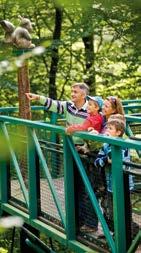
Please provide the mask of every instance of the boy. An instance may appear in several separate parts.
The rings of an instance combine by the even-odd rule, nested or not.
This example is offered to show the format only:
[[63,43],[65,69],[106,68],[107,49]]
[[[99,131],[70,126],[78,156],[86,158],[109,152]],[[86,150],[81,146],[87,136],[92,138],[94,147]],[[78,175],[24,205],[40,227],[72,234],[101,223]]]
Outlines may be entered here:
[[76,131],[84,131],[88,130],[89,131],[93,129],[94,129],[93,131],[94,133],[98,133],[100,132],[102,128],[103,118],[101,114],[100,113],[103,103],[103,101],[101,97],[97,96],[86,96],[86,100],[88,100],[87,110],[88,116],[85,121],[81,124],[74,124],[68,127],[67,127],[66,131],[69,135],[70,134]]
[[[114,232],[113,219],[113,209],[112,188],[112,184],[111,159],[111,148],[110,144],[106,143],[105,143],[98,153],[97,157],[94,162],[94,164],[97,169],[97,175],[98,179],[96,180],[100,180],[100,186],[98,190],[101,197],[101,205],[103,209],[103,213],[108,225],[109,225],[109,229]],[[112,137],[122,137],[124,133],[125,129],[125,119],[123,115],[119,114],[115,114],[110,116],[107,123],[107,129],[105,134],[106,134]],[[129,153],[128,149],[123,149],[122,152],[122,156],[124,161],[129,161],[130,159]],[[134,185],[133,184],[133,179],[131,175],[129,177],[129,182],[130,190],[132,190]]]

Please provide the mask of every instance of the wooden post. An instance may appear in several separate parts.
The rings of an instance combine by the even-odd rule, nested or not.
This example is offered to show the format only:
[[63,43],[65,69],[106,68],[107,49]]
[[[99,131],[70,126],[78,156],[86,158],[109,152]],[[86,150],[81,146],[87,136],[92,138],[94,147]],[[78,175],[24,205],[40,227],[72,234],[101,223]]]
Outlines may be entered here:
[[[25,119],[31,119],[31,115],[30,102],[26,97],[25,93],[31,92],[30,91],[29,70],[28,69],[28,61],[29,60],[25,59],[21,67],[18,68],[18,74],[17,72],[18,78],[18,91],[19,109],[19,117]],[[28,178],[27,159],[27,155],[26,151],[27,139],[26,128],[22,127],[20,127],[20,132],[23,137],[21,141],[21,145],[25,147],[19,151],[20,160],[19,161],[22,174],[26,186],[28,189]],[[32,49],[16,49],[15,48],[14,53],[16,56],[20,56],[30,51]]]
[[28,65],[28,61],[26,60],[23,64],[18,70],[18,89],[19,105],[19,114],[20,118],[29,119],[31,119],[31,115],[30,104],[29,100],[26,98],[25,93],[30,92],[30,87],[29,76]]

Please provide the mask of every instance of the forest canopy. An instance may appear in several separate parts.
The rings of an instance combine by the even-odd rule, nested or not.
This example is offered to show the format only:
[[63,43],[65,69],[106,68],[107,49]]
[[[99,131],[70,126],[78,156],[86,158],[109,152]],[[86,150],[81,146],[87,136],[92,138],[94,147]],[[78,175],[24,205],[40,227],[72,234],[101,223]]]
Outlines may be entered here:
[[[92,0],[83,1],[75,0],[33,0],[35,1],[27,0],[19,1],[4,0],[0,0],[0,20],[8,20],[16,26],[19,26],[19,15],[29,18],[33,23],[32,41],[37,46],[41,46],[46,50],[41,54],[31,54],[28,59],[29,73],[31,91],[33,92],[60,99],[68,99],[70,92],[70,85],[74,82],[84,81],[89,85],[91,93],[104,96],[110,95],[116,95],[124,99],[141,98],[141,4],[139,0]],[[14,49],[10,46],[4,43],[4,31],[0,25],[0,71],[1,79],[0,86],[1,90],[0,99],[0,106],[12,106],[17,104],[18,89],[17,78],[17,73],[19,58],[13,53]]]

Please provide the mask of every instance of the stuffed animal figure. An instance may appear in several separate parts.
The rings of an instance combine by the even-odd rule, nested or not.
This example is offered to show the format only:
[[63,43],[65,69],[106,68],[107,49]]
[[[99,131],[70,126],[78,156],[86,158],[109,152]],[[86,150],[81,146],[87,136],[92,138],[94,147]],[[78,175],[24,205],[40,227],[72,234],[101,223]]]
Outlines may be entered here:
[[34,48],[35,46],[36,45],[32,44],[30,32],[32,32],[32,25],[30,20],[26,18],[19,16],[20,20],[20,24],[19,27],[15,28],[15,26],[10,22],[6,20],[4,20],[0,21],[1,26],[2,26],[5,31],[5,43],[7,43],[11,44],[16,47],[19,48],[23,49],[28,48]]

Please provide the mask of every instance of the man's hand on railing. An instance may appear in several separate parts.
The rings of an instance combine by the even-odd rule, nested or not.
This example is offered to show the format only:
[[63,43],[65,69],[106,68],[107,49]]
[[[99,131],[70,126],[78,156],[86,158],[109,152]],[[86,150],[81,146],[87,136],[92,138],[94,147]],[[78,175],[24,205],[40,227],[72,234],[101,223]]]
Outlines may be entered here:
[[31,101],[32,100],[39,100],[40,98],[40,96],[36,94],[30,93],[25,93],[26,97]]

